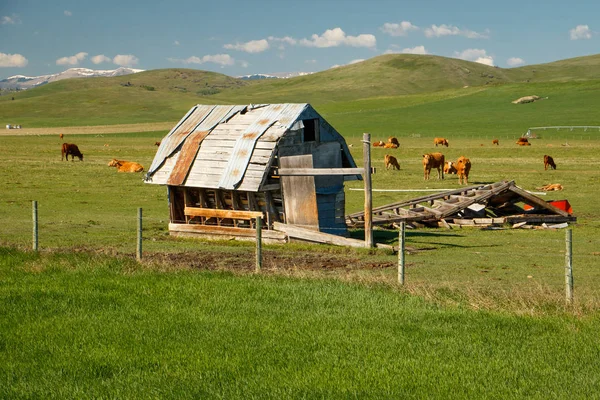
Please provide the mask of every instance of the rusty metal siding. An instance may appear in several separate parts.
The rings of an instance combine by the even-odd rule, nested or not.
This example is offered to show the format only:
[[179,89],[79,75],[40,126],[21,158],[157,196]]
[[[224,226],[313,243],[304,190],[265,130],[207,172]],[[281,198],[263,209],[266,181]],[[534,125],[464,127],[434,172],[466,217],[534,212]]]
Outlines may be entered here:
[[283,134],[288,127],[295,121],[297,117],[307,106],[307,104],[275,104],[263,108],[262,112],[252,125],[251,124],[236,142],[228,164],[219,181],[219,187],[225,189],[232,190],[239,186],[244,177],[254,150],[256,144],[260,137],[270,128],[275,125]]
[[[215,126],[230,119],[235,115],[246,108],[246,106],[233,106],[229,105],[213,106],[204,106],[198,105],[191,110],[186,121],[178,125],[162,142],[153,162],[158,164],[158,171],[153,171],[148,173],[152,183],[178,185],[182,184],[188,174],[198,149],[190,149],[192,138],[197,146],[202,140],[202,136],[206,136]],[[180,151],[185,147],[186,151]],[[156,174],[159,170],[162,174]],[[172,162],[165,162],[170,159]]]
[[173,153],[181,144],[199,123],[203,121],[206,116],[211,112],[214,107],[215,106],[195,105],[169,133],[166,137],[162,140],[151,166],[148,171],[147,176],[151,176],[163,163],[167,157],[171,156]]

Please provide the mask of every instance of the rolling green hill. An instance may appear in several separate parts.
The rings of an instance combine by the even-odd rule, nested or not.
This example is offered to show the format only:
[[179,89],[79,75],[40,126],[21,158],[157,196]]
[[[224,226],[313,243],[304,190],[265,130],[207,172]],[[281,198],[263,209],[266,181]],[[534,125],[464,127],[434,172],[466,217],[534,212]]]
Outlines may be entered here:
[[[568,84],[576,85],[583,113],[597,102],[581,101],[582,97],[592,99],[596,97],[597,90],[587,91],[578,85],[585,81],[595,88],[600,77],[596,72],[600,63],[600,55],[582,57],[545,64],[509,69],[496,68],[473,62],[436,56],[403,54],[379,56],[362,62],[296,78],[275,80],[244,81],[217,73],[187,69],[154,70],[120,77],[64,80],[14,94],[0,97],[0,123],[17,123],[29,127],[52,127],[176,121],[194,104],[309,102],[320,109],[336,114],[359,110],[386,109],[423,107],[423,112],[414,117],[422,121],[432,110],[449,113],[449,117],[466,116],[449,110],[458,111],[470,104],[467,114],[480,111],[489,112],[486,99],[502,99],[502,105],[518,97],[533,94],[545,97],[548,93],[570,91]],[[438,109],[429,103],[443,104],[442,111]]]

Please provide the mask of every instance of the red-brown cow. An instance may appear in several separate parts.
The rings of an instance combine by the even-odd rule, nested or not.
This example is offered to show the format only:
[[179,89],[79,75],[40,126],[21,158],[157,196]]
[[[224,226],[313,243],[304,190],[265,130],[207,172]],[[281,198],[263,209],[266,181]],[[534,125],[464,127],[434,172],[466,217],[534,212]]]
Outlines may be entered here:
[[78,148],[78,146],[74,144],[67,143],[63,143],[61,149],[61,159],[62,161],[64,157],[68,162],[68,156],[71,155],[73,161],[75,157],[78,157],[82,162],[83,160],[83,155]]
[[434,143],[437,148],[438,144],[448,147],[449,146],[448,141],[444,138],[434,138]]
[[387,170],[391,167],[394,171],[394,169],[400,170],[400,166],[397,160],[394,156],[387,154],[384,157],[384,162],[386,170]]
[[425,154],[424,153],[422,161],[424,169],[424,179],[428,180],[430,176],[430,172],[432,168],[436,168],[438,172],[438,179],[444,179],[444,175],[443,166],[445,163],[445,156],[441,153],[438,152]]
[[468,178],[471,167],[471,163],[469,159],[461,155],[455,164],[455,165],[457,172],[457,173],[459,180],[459,184],[468,184]]
[[549,166],[552,169],[556,170],[556,165],[552,157],[548,155],[544,155],[544,169],[547,170]]
[[122,160],[112,159],[107,165],[111,167],[116,167],[118,172],[144,172],[144,167],[140,164],[136,162],[131,162]]

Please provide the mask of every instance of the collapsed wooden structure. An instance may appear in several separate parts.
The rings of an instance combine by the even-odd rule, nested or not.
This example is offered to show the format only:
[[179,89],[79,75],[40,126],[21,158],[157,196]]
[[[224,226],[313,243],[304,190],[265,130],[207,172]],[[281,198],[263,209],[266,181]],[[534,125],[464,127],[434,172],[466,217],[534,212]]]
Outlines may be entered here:
[[279,176],[278,170],[357,168],[343,137],[308,104],[263,104],[259,105],[195,105],[162,140],[145,179],[146,183],[167,185],[170,215],[169,232],[174,235],[197,235],[216,238],[254,239],[256,234],[254,222],[258,216],[264,219],[262,239],[267,242],[282,242],[288,239],[287,233],[274,229],[275,224],[288,224],[309,230],[346,236],[344,181],[362,179],[359,172],[349,175],[295,176]]
[[[385,205],[373,209],[372,224],[376,226],[393,225],[402,221],[413,227],[436,227],[473,226],[483,227],[498,226],[509,224],[520,227],[543,224],[562,224],[576,221],[576,217],[564,210],[524,190],[516,185],[514,181],[504,181],[491,184],[471,186],[416,198],[411,200]],[[347,225],[354,228],[360,228],[364,226],[364,212],[358,212],[346,216]]]

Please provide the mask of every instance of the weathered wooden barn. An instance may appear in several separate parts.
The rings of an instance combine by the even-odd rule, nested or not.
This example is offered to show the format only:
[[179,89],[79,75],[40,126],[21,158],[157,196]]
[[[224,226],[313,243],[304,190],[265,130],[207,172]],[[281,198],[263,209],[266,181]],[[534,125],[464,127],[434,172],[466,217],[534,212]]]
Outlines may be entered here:
[[286,234],[272,229],[276,223],[283,223],[342,236],[346,236],[344,180],[362,179],[360,175],[340,176],[277,176],[278,168],[357,168],[343,137],[308,104],[261,104],[257,105],[195,105],[162,140],[145,179],[146,183],[166,185],[168,189],[170,216],[169,230],[171,234],[251,239],[255,237],[255,218],[260,215],[264,221],[262,237],[265,241],[286,241]]

